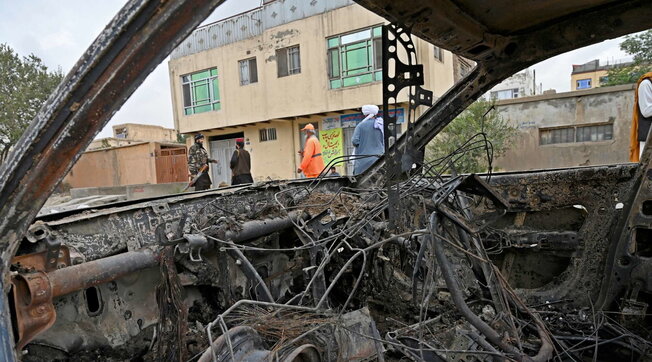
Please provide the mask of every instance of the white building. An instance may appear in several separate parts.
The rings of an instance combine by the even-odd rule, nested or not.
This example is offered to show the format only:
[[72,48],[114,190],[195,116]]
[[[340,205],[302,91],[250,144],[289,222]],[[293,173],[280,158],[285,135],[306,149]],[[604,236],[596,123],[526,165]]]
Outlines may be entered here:
[[483,98],[487,100],[494,99],[498,100],[511,99],[530,96],[541,94],[541,89],[536,84],[536,77],[535,70],[531,70],[528,68],[513,75],[497,85],[484,95]]

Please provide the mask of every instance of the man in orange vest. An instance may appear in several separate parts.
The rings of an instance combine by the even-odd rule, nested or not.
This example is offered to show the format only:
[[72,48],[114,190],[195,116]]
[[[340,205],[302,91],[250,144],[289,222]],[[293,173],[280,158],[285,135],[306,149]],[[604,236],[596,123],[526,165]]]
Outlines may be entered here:
[[315,127],[310,123],[300,130],[306,134],[306,140],[303,152],[300,152],[303,156],[300,166],[297,170],[297,174],[303,172],[307,178],[313,178],[318,176],[324,168],[324,164],[321,152],[321,145],[315,134]]
[[638,81],[635,91],[635,95],[632,126],[630,133],[630,153],[629,158],[631,162],[639,162],[641,152],[647,138],[652,122],[652,71],[643,75]]

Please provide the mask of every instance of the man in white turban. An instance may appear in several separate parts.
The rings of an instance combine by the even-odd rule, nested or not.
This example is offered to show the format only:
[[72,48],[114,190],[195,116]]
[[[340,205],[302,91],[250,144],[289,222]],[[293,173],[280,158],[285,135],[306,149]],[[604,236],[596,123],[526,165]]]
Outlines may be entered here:
[[[375,105],[366,105],[362,107],[362,113],[367,117],[356,126],[352,139],[352,143],[355,148],[355,152],[356,158],[354,164],[354,176],[363,172],[373,164],[384,152],[384,142],[383,119],[375,116],[379,113],[379,107]],[[363,157],[365,156],[373,156],[371,157]]]

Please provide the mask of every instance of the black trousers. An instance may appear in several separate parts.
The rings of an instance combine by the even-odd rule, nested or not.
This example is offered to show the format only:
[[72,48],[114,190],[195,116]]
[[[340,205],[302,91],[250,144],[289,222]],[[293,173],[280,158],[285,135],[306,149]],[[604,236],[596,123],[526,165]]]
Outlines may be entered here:
[[251,174],[244,174],[236,176],[232,176],[232,185],[237,185],[242,184],[253,183],[253,179]]
[[206,190],[210,188],[211,184],[211,180],[207,173],[205,172],[204,172],[195,183],[195,191],[197,191]]

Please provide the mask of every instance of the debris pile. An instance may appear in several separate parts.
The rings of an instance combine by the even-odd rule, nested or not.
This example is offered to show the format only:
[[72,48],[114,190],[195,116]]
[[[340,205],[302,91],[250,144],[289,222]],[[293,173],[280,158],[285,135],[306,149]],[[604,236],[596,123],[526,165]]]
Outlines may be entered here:
[[[626,329],[616,316],[609,318],[573,300],[559,300],[536,304],[518,294],[499,268],[503,248],[527,247],[506,242],[507,233],[501,229],[507,214],[518,214],[486,180],[475,175],[459,176],[442,176],[454,159],[473,147],[490,147],[480,134],[479,141],[472,141],[453,154],[424,166],[425,171],[399,183],[401,217],[391,229],[387,211],[389,201],[383,188],[356,189],[348,186],[325,190],[322,178],[277,192],[273,200],[292,223],[289,230],[276,230],[258,239],[235,243],[219,236],[214,225],[195,225],[204,237],[219,242],[221,251],[231,251],[235,265],[246,271],[248,282],[238,290],[242,298],[232,304],[226,303],[215,308],[216,318],[206,325],[206,333],[213,342],[201,359],[227,360],[238,356],[242,340],[256,340],[255,347],[264,357],[290,361],[303,346],[310,346],[311,360],[394,359],[465,361],[520,360],[582,360],[599,352],[603,355],[649,356],[652,347],[647,326],[638,325],[635,333]],[[348,330],[354,316],[364,315],[365,332]],[[282,266],[276,269],[261,265],[261,258],[277,259]],[[367,343],[363,351],[359,351],[360,343]]]
[[[584,259],[591,237],[589,207],[573,207],[562,193],[551,208],[540,210],[545,186],[532,193],[530,183],[496,181],[495,176],[457,175],[451,166],[470,149],[483,148],[490,157],[490,145],[481,133],[450,155],[427,164],[388,185],[361,185],[342,179],[325,178],[285,183],[233,194],[215,194],[196,199],[88,214],[54,222],[37,222],[13,263],[16,306],[20,306],[21,345],[26,345],[26,360],[38,360],[49,353],[91,361],[101,355],[111,360],[137,356],[146,360],[213,361],[247,360],[316,361],[370,360],[483,361],[506,360],[586,360],[598,355],[603,360],[627,357],[633,360],[649,358],[652,348],[646,304],[627,299],[614,307],[596,308],[596,288],[565,290],[559,286],[577,276],[567,272]],[[30,296],[30,290],[59,298],[51,308],[42,326],[28,316],[39,304],[20,304]],[[604,174],[613,189],[630,187],[609,174]],[[555,189],[569,193],[578,192],[569,185]],[[107,232],[98,235],[96,225],[100,220]],[[597,275],[589,268],[583,279]],[[395,201],[387,195],[393,191],[399,196]]]

